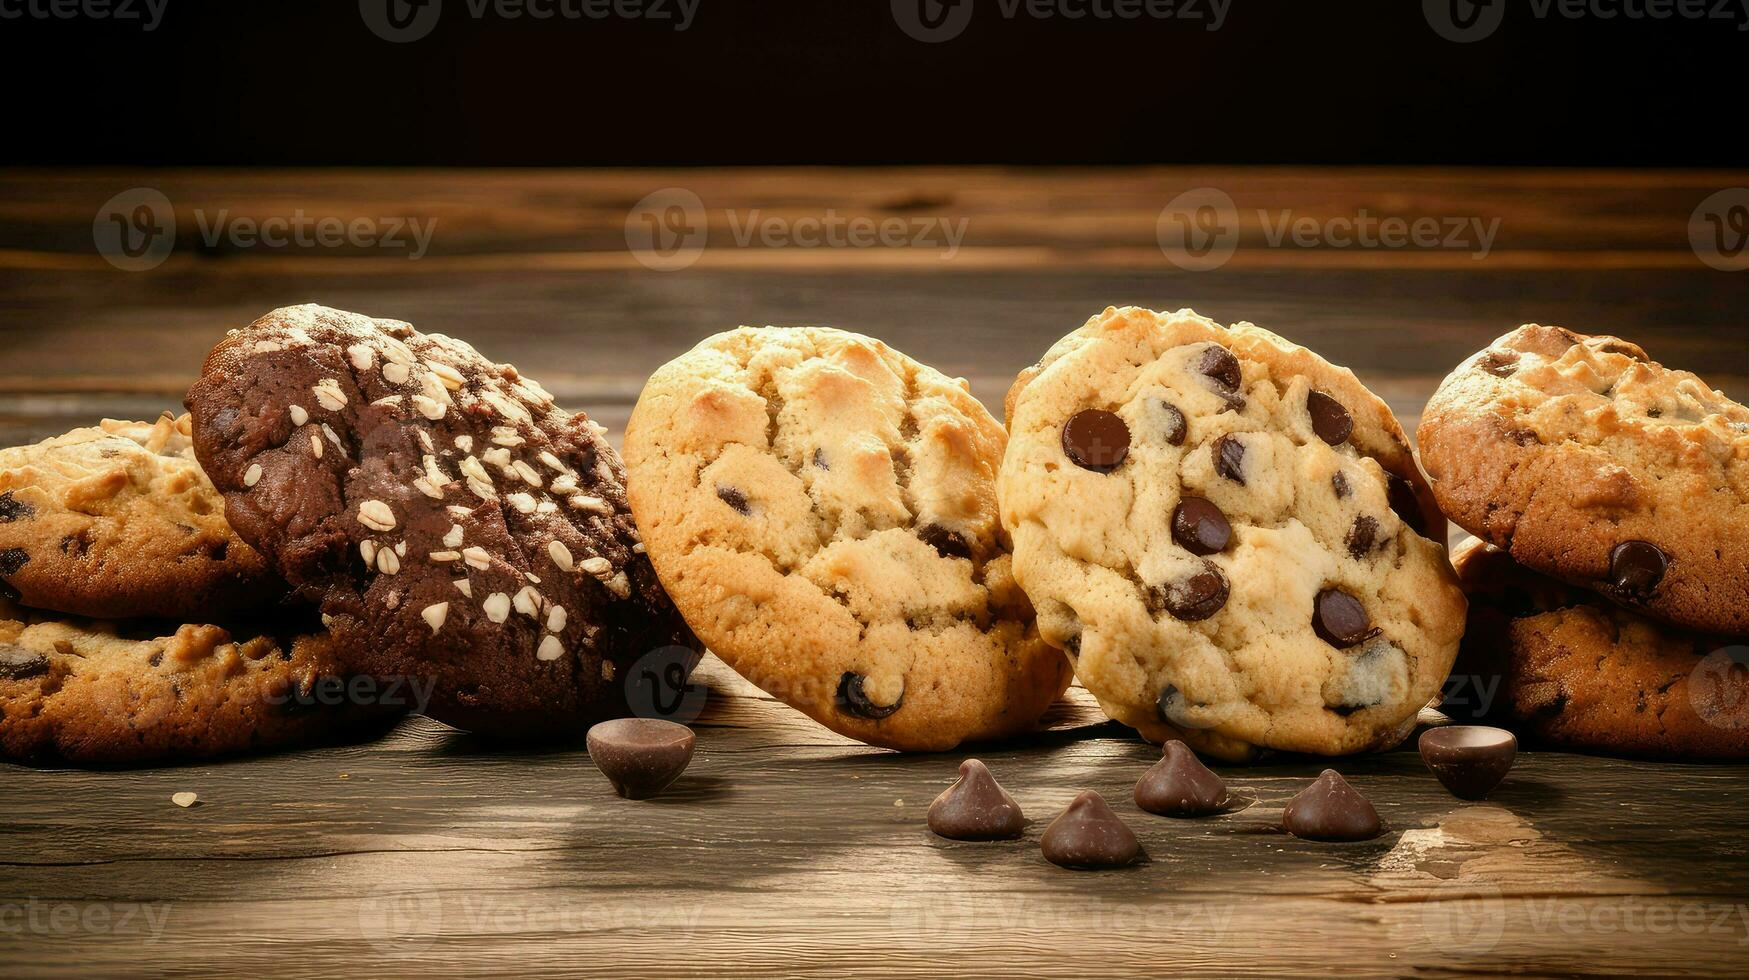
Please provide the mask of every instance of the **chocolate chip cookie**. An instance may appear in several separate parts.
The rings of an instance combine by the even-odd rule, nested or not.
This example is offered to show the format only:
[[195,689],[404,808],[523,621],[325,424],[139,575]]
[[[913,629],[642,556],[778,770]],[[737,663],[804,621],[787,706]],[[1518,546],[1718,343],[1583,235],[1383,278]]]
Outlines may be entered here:
[[965,740],[996,738],[1029,729],[1065,688],[1070,674],[1061,656],[1039,639],[1027,601],[1013,579],[1007,537],[997,522],[994,479],[1005,443],[1004,432],[966,387],[868,337],[826,328],[743,328],[709,338],[652,376],[625,432],[631,502],[658,572],[685,616],[713,651],[752,682],[839,733],[876,745],[909,750],[946,750]]
[[1445,711],[1455,715],[1495,720],[1544,746],[1614,754],[1675,759],[1749,759],[1749,643],[1685,632],[1624,609],[1595,594],[1529,570],[1502,551],[1472,538],[1453,552],[1457,571],[1470,598],[1469,623]]
[[1331,755],[1392,746],[1411,729],[1416,711],[1436,695],[1457,650],[1466,606],[1444,553],[1445,526],[1390,409],[1344,369],[1249,323],[1226,328],[1186,310],[1168,315],[1132,308],[1107,310],[1061,341],[1016,381],[1007,398],[1011,440],[999,480],[1002,520],[1014,538],[1016,576],[1037,607],[1041,634],[1074,657],[1078,677],[1112,717],[1158,742],[1178,737],[1203,754],[1240,762],[1267,748]]
[[372,676],[435,679],[430,715],[463,728],[503,736],[582,735],[589,722],[627,712],[627,668],[656,649],[697,647],[656,580],[626,505],[621,461],[589,418],[557,408],[548,392],[511,366],[491,363],[463,341],[416,332],[409,324],[312,306],[279,309],[231,335],[213,351],[189,396],[197,455],[226,499],[229,521],[296,588],[317,600],[342,656]]
[[1531,325],[1514,330],[1472,357],[1447,377],[1429,404],[1418,431],[1423,458],[1440,504],[1457,524],[1537,571],[1598,592],[1629,608],[1688,630],[1749,635],[1749,456],[1749,410],[1709,387],[1693,374],[1660,366],[1635,344],[1610,336],[1587,337],[1562,328]]
[[211,624],[164,625],[81,620],[32,611],[0,599],[0,754],[8,758],[56,760],[95,765],[196,758],[317,743],[343,736],[372,721],[384,722],[413,704],[412,692],[392,692],[376,686],[362,687],[345,670],[328,637],[316,627],[305,633],[237,635]]
[[259,554],[235,535],[223,517],[223,502],[194,459],[187,416],[175,420],[167,415],[154,423],[107,420],[33,445],[0,450],[0,595],[34,607],[83,616],[113,618],[147,616],[180,619],[219,617],[273,605],[286,591]]

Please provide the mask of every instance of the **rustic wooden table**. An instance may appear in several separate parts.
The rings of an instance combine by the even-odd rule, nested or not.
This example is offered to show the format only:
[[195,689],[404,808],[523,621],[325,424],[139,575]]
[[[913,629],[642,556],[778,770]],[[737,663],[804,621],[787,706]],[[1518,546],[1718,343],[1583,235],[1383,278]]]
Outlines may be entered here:
[[[1379,805],[1390,833],[1357,846],[1302,843],[1273,829],[1283,802],[1323,764],[1288,758],[1226,774],[1261,802],[1230,818],[1178,823],[1136,812],[1128,789],[1156,754],[1072,692],[1036,739],[977,750],[1035,820],[1026,842],[969,846],[931,837],[923,814],[962,756],[903,756],[846,742],[772,701],[707,658],[698,757],[673,791],[652,803],[617,800],[578,747],[508,751],[416,718],[376,742],[217,763],[107,773],[5,765],[0,776],[0,976],[255,974],[350,975],[881,976],[1732,973],[1749,971],[1749,770],[1528,752],[1492,801],[1468,805],[1445,794],[1410,750],[1341,761],[1340,768]],[[1484,342],[1526,320],[1622,334],[1741,397],[1749,393],[1749,277],[1705,265],[1689,231],[1742,228],[1725,208],[1715,229],[1696,206],[1749,175],[1699,172],[805,170],[733,172],[101,172],[0,174],[0,441],[30,441],[103,416],[151,416],[173,406],[220,332],[281,304],[310,301],[400,318],[468,339],[618,430],[649,371],[707,334],[741,323],[831,323],[871,334],[972,383],[994,408],[1015,371],[1107,303],[1192,308],[1222,320],[1253,319],[1350,366],[1398,409],[1408,427],[1443,373]],[[1078,790],[1097,789],[1138,829],[1152,862],[1120,873],[1070,873],[1041,860],[1036,833]],[[1345,247],[1349,227],[1369,220],[1435,218],[1433,247]],[[1216,251],[1167,255],[1156,226],[1173,200],[1218,207],[1186,216]],[[306,236],[277,246],[253,239],[254,222],[276,217]],[[169,795],[187,789],[202,802],[180,810]],[[122,229],[141,255],[116,251]]]

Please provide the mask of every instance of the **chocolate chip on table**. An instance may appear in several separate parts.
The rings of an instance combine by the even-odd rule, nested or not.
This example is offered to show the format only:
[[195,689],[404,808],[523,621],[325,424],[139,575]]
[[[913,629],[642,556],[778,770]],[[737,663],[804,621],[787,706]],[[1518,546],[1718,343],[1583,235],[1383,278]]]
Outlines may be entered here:
[[1360,559],[1368,554],[1375,546],[1379,529],[1378,521],[1371,516],[1361,515],[1356,518],[1346,537],[1345,544],[1352,558]]
[[1516,351],[1497,349],[1490,349],[1484,353],[1477,363],[1477,368],[1497,377],[1507,377],[1516,372],[1520,356]]
[[629,799],[645,799],[655,796],[668,786],[686,769],[694,753],[695,735],[687,726],[660,719],[642,718],[624,718],[598,723],[589,729],[586,740],[590,758],[610,782],[619,796]]
[[1163,422],[1162,437],[1168,445],[1181,446],[1185,441],[1188,429],[1187,421],[1181,411],[1169,403],[1161,401],[1160,405]]
[[1223,551],[1229,544],[1231,537],[1231,527],[1224,515],[1216,505],[1204,498],[1188,496],[1181,499],[1174,512],[1172,522],[1172,535],[1176,542],[1196,555],[1208,555]]
[[1213,461],[1216,472],[1221,476],[1243,486],[1246,482],[1243,465],[1245,454],[1245,445],[1229,433],[1218,438],[1213,447]]
[[[1669,560],[1663,551],[1647,541],[1625,541],[1613,547],[1610,557],[1610,581],[1618,591],[1634,597],[1649,596],[1668,571]],[[0,553],[0,559],[4,559],[4,553]]]
[[931,523],[919,528],[917,533],[921,540],[935,549],[942,557],[969,560],[973,557],[971,547],[962,535],[939,525]]
[[1382,830],[1381,821],[1373,805],[1334,770],[1326,768],[1317,779],[1289,802],[1283,812],[1282,825],[1288,832],[1303,839],[1325,842],[1344,842],[1368,840],[1379,836]]
[[23,548],[15,548],[0,550],[0,576],[10,576],[20,570],[30,559],[30,555]]
[[1324,588],[1315,597],[1312,623],[1316,636],[1337,648],[1350,648],[1376,635],[1381,631],[1372,627],[1369,616],[1361,602],[1350,594],[1335,588]]
[[877,705],[868,698],[864,690],[864,676],[854,672],[846,672],[842,675],[835,701],[837,708],[843,713],[871,720],[880,720],[890,716],[900,708],[903,702],[903,694],[890,705],[885,706]]
[[935,798],[928,809],[928,823],[932,832],[944,838],[969,841],[1013,840],[1023,833],[1026,821],[1019,805],[999,784],[981,760],[969,759],[960,764],[958,780]]
[[1345,407],[1333,397],[1321,391],[1314,389],[1308,392],[1307,407],[1314,433],[1327,444],[1334,446],[1344,444],[1352,433],[1353,425],[1352,417]]
[[1134,798],[1138,807],[1147,812],[1172,817],[1199,817],[1218,813],[1226,809],[1230,798],[1223,780],[1201,763],[1194,752],[1182,740],[1169,740],[1163,747],[1162,758],[1139,779],[1134,790]]
[[1351,495],[1352,489],[1344,473],[1337,471],[1331,475],[1331,483],[1333,491],[1338,499],[1345,499]]
[[1097,792],[1084,791],[1046,828],[1040,840],[1041,851],[1046,859],[1062,867],[1079,870],[1093,870],[1123,867],[1135,863],[1143,856],[1142,847],[1131,829],[1122,821]]
[[1230,594],[1228,582],[1217,566],[1205,560],[1203,569],[1185,580],[1150,589],[1147,594],[1147,605],[1151,611],[1165,610],[1182,621],[1200,621],[1213,617],[1226,603]]
[[1454,725],[1429,729],[1419,737],[1418,747],[1422,760],[1445,787],[1456,796],[1468,800],[1483,800],[1501,781],[1513,765],[1517,750],[1517,739],[1511,732],[1498,728],[1483,726]]
[[1116,469],[1125,459],[1130,443],[1130,432],[1122,418],[1112,412],[1089,408],[1078,413],[1065,424],[1062,435],[1063,450],[1070,460],[1080,467],[1097,472],[1108,473]]
[[11,523],[20,519],[27,519],[34,516],[34,509],[25,502],[16,500],[11,491],[0,493],[0,523]]
[[13,644],[0,644],[0,678],[18,680],[35,677],[47,672],[49,668],[49,662],[44,655]]
[[1400,520],[1419,536],[1427,537],[1426,522],[1419,499],[1411,483],[1407,480],[1393,473],[1386,472],[1387,503]]
[[752,513],[748,500],[743,492],[734,487],[718,486],[715,493],[723,502],[742,515],[747,517]]

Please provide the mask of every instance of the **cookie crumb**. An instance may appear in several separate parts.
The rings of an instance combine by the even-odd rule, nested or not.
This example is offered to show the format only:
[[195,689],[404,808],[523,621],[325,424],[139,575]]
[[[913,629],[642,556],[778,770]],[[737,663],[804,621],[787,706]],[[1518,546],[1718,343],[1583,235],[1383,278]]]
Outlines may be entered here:
[[189,808],[196,804],[199,800],[198,794],[194,792],[184,791],[172,794],[171,801],[177,806],[183,808]]

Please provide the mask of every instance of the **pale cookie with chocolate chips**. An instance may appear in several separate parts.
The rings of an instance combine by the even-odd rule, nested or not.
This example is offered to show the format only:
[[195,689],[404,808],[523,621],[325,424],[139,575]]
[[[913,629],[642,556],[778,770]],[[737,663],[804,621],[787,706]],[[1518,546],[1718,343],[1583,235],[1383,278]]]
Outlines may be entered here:
[[1007,399],[1011,440],[999,481],[1002,521],[1014,538],[1016,575],[1037,608],[1042,635],[1074,656],[1078,678],[1113,718],[1157,742],[1179,737],[1201,753],[1241,762],[1269,749],[1332,755],[1390,747],[1409,732],[1417,711],[1436,696],[1457,651],[1466,609],[1443,548],[1444,526],[1393,413],[1346,370],[1249,323],[1226,328],[1186,310],[1170,314],[1110,308],[1062,340],[1016,381]]
[[153,423],[109,420],[31,445],[0,450],[0,598],[79,616],[117,618],[146,616],[173,619],[221,617],[274,605],[286,592],[261,555],[244,543],[225,522],[222,500],[195,460],[188,419],[166,416]]
[[0,599],[0,757],[104,765],[198,758],[319,743],[352,734],[371,720],[385,721],[415,705],[415,693],[365,685],[347,673],[328,636],[308,623],[304,632],[234,634],[211,624],[169,625],[73,619],[32,611]]
[[623,465],[594,422],[557,407],[544,389],[509,365],[493,364],[463,341],[417,332],[409,325],[310,305],[279,309],[231,335],[213,351],[189,396],[197,453],[225,499],[231,524],[263,552],[292,585],[318,601],[340,652],[358,669],[379,677],[435,680],[430,715],[467,729],[502,736],[581,735],[592,721],[627,713],[631,665],[656,651],[690,669],[697,645],[657,583],[625,502]]
[[641,396],[625,433],[632,505],[656,568],[687,620],[715,653],[749,680],[837,732],[876,745],[906,750],[946,750],[964,741],[1001,737],[1030,729],[1065,688],[1070,674],[1062,657],[1039,639],[1030,607],[1012,576],[1008,539],[996,520],[994,479],[1005,441],[1003,431],[966,387],[868,337],[826,328],[743,328],[711,337],[655,373]]
[[1454,551],[1453,561],[1470,601],[1469,623],[1444,709],[1449,714],[1495,721],[1537,744],[1556,748],[1665,759],[1749,760],[1749,643],[1683,631],[1624,609],[1591,592],[1530,571],[1499,549],[1472,538]]
[[1749,418],[1749,411],[1690,373],[1662,367],[1635,344],[1610,336],[1587,337],[1558,327],[1527,325],[1506,335],[1469,359],[1445,380],[1426,408],[1418,433],[1423,459],[1440,503],[1455,523],[1532,569],[1602,594],[1629,608],[1691,631],[1749,635]]

